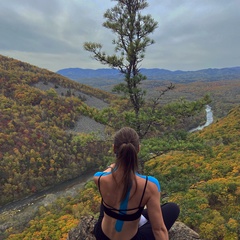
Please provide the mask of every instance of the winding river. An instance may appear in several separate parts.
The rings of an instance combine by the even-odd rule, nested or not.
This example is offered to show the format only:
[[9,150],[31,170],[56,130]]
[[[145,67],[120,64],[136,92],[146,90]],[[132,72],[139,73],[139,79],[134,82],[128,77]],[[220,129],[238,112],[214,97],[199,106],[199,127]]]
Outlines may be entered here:
[[208,105],[207,104],[205,109],[206,113],[206,121],[204,125],[201,125],[197,127],[190,130],[189,132],[193,132],[201,130],[206,127],[210,125],[212,122],[213,124],[213,113],[211,107]]
[[47,190],[42,191],[18,201],[12,202],[1,207],[0,210],[0,240],[1,238],[1,233],[4,233],[6,229],[13,226],[16,227],[24,226],[29,220],[33,219],[37,212],[40,206],[46,206],[54,202],[57,198],[70,196],[73,197],[78,194],[80,189],[84,187],[85,183],[92,179],[94,172],[89,172],[76,178],[57,185]]

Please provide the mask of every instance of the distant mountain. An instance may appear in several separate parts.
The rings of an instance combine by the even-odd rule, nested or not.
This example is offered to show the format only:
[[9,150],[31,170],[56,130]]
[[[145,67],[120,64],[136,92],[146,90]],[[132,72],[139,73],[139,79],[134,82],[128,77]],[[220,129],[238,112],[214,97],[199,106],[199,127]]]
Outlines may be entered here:
[[[148,80],[161,81],[166,81],[186,83],[198,81],[208,81],[231,80],[235,80],[240,79],[240,67],[233,67],[229,68],[223,68],[219,69],[215,68],[204,69],[195,71],[180,71],[182,70],[172,71],[164,69],[154,68],[150,69],[142,68],[141,71],[142,74],[147,76]],[[93,70],[93,69],[71,68],[61,69],[57,73],[73,80],[96,87],[100,87],[106,85],[110,85],[119,83],[123,78],[123,76],[118,70],[105,68]]]

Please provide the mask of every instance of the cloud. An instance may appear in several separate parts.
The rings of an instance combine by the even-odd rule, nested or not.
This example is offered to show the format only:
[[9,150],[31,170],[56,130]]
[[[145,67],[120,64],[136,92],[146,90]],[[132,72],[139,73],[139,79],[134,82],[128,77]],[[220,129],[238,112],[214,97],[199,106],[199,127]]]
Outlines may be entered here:
[[[107,53],[112,53],[113,49],[112,40],[115,36],[101,25],[104,21],[103,14],[107,9],[115,5],[116,1],[104,0],[67,0],[20,0],[2,0],[0,4],[0,30],[1,34],[0,43],[0,54],[15,58],[55,71],[62,68],[68,67],[99,68],[103,66],[91,58],[88,52],[83,50],[83,44],[87,41],[102,43]],[[212,67],[239,66],[240,47],[238,47],[240,39],[240,32],[238,28],[240,17],[238,10],[240,6],[239,0],[203,0],[199,1],[187,0],[149,0],[149,7],[143,13],[150,13],[154,19],[158,22],[159,26],[150,37],[154,39],[156,43],[147,49],[146,56],[142,64],[143,67],[155,67],[171,69],[191,70]]]
[[156,31],[155,36],[156,40],[159,44],[159,55],[160,63],[164,66],[169,66],[168,68],[172,68],[171,66],[175,66],[175,69],[195,69],[213,67],[233,66],[238,64],[237,57],[240,53],[237,43],[240,39],[240,32],[236,30],[238,22],[240,19],[237,8],[238,3],[235,1],[203,1],[199,2],[195,1],[169,1],[168,4],[165,0],[165,5],[162,9],[162,15],[160,14],[158,18],[159,24],[159,30]]

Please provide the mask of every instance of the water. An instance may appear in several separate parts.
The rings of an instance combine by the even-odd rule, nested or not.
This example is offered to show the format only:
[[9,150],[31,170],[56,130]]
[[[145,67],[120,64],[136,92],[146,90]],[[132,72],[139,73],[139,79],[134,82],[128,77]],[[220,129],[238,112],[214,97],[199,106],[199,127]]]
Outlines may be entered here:
[[206,105],[206,110],[205,108],[206,114],[206,123],[203,125],[201,125],[197,127],[190,130],[189,132],[193,132],[201,130],[206,127],[210,125],[212,122],[213,124],[213,113],[211,107],[208,105]]
[[21,200],[10,203],[0,208],[0,240],[2,234],[10,227],[20,227],[25,225],[29,220],[34,218],[38,210],[42,206],[46,206],[54,202],[57,198],[62,197],[66,197],[68,196],[73,197],[78,194],[80,189],[84,187],[85,183],[92,179],[93,175],[93,171],[80,176],[76,178],[57,185],[51,188],[32,195]]

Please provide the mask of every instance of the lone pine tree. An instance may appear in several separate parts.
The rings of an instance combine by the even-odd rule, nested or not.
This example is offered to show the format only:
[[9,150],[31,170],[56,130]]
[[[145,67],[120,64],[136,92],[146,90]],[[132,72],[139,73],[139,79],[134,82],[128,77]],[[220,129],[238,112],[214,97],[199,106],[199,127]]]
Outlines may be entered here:
[[122,93],[129,98],[135,113],[135,128],[140,134],[139,111],[144,106],[146,92],[140,87],[141,82],[147,78],[141,74],[139,65],[142,61],[144,59],[146,48],[155,42],[149,38],[149,34],[153,33],[158,24],[150,15],[142,15],[141,11],[147,7],[148,3],[144,0],[122,0],[120,1],[116,1],[117,3],[113,8],[109,9],[105,12],[104,17],[106,20],[103,24],[103,26],[111,30],[116,35],[116,39],[112,40],[115,47],[115,53],[112,55],[107,55],[102,49],[102,45],[97,43],[88,42],[84,44],[85,50],[91,52],[96,60],[111,67],[119,70],[124,76],[124,83],[115,86],[113,90],[119,93]]

